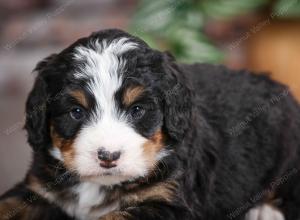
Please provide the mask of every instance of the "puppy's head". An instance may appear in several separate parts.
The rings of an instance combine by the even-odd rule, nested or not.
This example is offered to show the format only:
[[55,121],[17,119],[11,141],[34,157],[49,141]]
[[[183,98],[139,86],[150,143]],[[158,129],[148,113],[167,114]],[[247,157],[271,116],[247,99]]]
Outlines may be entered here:
[[35,151],[42,152],[59,161],[69,170],[76,173],[84,179],[110,185],[132,180],[149,175],[155,169],[157,164],[170,154],[173,145],[182,140],[189,126],[191,95],[184,78],[171,56],[151,49],[143,41],[120,30],[105,30],[93,34],[86,38],[82,38],[60,53],[51,56],[40,62],[36,68],[37,76],[34,87],[29,96],[26,108],[27,117],[25,128],[27,129],[29,142]]

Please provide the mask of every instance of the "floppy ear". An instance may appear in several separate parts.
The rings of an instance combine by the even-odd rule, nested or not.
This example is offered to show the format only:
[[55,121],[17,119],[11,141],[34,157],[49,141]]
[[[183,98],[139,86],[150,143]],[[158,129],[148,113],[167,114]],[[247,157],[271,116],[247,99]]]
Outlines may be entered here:
[[164,109],[164,117],[165,128],[170,136],[177,141],[181,141],[184,137],[184,136],[190,125],[191,120],[192,106],[192,90],[184,74],[172,56],[168,53],[163,53],[163,64],[164,74],[165,80],[163,80],[166,84],[163,85],[163,89]]
[[37,77],[35,80],[34,86],[29,95],[26,104],[26,114],[25,129],[27,130],[28,140],[29,143],[32,147],[34,151],[39,150],[44,144],[48,136],[47,115],[47,104],[48,100],[47,85],[43,77],[42,73],[46,68],[49,63],[52,59],[54,55],[52,55],[39,62],[34,70],[38,73]]

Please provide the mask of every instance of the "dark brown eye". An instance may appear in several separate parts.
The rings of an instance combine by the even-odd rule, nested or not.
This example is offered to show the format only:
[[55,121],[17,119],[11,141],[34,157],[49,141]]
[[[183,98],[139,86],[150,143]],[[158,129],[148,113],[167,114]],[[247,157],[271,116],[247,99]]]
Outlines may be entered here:
[[145,112],[146,112],[144,108],[140,106],[133,106],[130,111],[130,114],[132,118],[136,120],[140,119],[144,116]]
[[70,111],[70,116],[75,120],[80,120],[84,118],[84,113],[82,109],[78,107],[74,108]]

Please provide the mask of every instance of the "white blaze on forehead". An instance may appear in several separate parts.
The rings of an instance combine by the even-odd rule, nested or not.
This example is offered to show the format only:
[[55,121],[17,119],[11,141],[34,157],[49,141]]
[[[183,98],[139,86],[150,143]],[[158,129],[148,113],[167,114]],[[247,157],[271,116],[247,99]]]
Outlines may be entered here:
[[97,111],[103,111],[106,113],[116,113],[115,110],[114,96],[116,92],[120,87],[122,82],[122,71],[125,65],[125,61],[121,59],[120,55],[128,51],[136,48],[137,44],[131,41],[127,38],[119,38],[109,43],[105,40],[101,41],[97,40],[93,42],[91,47],[85,47],[81,46],[76,48],[76,52],[74,56],[76,60],[82,61],[82,66],[79,66],[79,70],[75,74],[75,78],[86,78],[90,80],[88,84],[88,88],[95,98],[97,103]]

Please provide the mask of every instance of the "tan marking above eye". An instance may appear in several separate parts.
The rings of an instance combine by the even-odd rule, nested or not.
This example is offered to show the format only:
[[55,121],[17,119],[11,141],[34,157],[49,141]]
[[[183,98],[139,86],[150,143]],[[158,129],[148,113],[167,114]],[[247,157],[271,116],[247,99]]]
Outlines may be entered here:
[[144,91],[144,88],[141,86],[138,86],[134,87],[130,87],[126,89],[123,95],[123,104],[127,106],[128,106],[134,102],[137,98],[141,96],[141,95]]
[[80,103],[83,107],[88,108],[88,102],[86,96],[84,92],[80,90],[73,90],[75,91],[71,91],[70,94],[73,97],[79,102],[79,105]]

